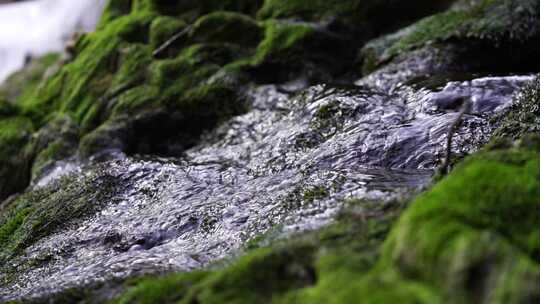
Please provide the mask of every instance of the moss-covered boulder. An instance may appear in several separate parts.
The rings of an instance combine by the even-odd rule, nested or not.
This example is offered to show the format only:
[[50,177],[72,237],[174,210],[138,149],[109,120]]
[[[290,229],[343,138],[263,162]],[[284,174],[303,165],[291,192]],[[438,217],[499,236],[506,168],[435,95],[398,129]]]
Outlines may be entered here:
[[500,138],[511,138],[515,139],[520,138],[525,134],[540,131],[540,78],[537,78],[521,91],[510,108],[505,113],[499,117],[501,126],[495,133],[495,137]]
[[266,0],[262,8],[258,13],[259,18],[265,19],[270,18],[299,18],[308,21],[317,21],[335,19],[359,27],[359,31],[364,32],[364,37],[380,35],[386,31],[399,28],[416,19],[436,12],[445,9],[454,1],[450,0],[425,1],[423,0],[408,1],[396,0],[387,1],[373,0],[348,0],[338,1],[334,0],[326,1],[322,0],[310,1],[295,0],[291,1],[283,0]]
[[233,43],[246,47],[254,47],[258,45],[262,38],[263,30],[255,20],[243,14],[223,11],[218,11],[203,16],[196,21],[193,25],[191,36],[196,42]]
[[[45,125],[56,116],[66,116],[73,120],[76,128],[80,129],[79,136],[85,139],[82,145],[84,156],[90,151],[95,152],[104,147],[100,142],[116,143],[125,152],[135,152],[158,151],[173,141],[166,137],[181,134],[174,139],[184,138],[182,146],[186,147],[195,142],[198,135],[219,123],[222,119],[241,112],[244,108],[239,88],[225,87],[218,83],[209,84],[208,80],[227,63],[239,58],[244,53],[241,47],[231,46],[215,37],[204,37],[208,31],[205,24],[214,19],[211,15],[195,24],[194,31],[203,44],[192,41],[171,58],[155,59],[153,52],[171,34],[185,26],[181,19],[164,16],[159,17],[151,8],[145,9],[141,6],[102,24],[100,30],[82,37],[77,43],[75,58],[49,79],[32,95],[22,100],[21,106],[28,115],[38,118],[41,125]],[[248,23],[255,29],[254,36],[258,35],[258,25],[248,17],[231,13],[221,13],[218,19],[225,18],[233,23],[238,22]],[[152,132],[163,134],[161,143],[150,136]],[[146,146],[153,147],[139,150],[135,146]],[[156,113],[177,113],[173,115],[156,115]]]
[[41,238],[45,237],[64,227],[73,223],[99,210],[103,205],[111,200],[120,190],[122,181],[116,178],[105,168],[96,166],[86,174],[78,177],[70,176],[62,178],[46,186],[19,196],[4,206],[0,218],[0,271],[3,275],[0,279],[9,280],[10,275],[16,275],[17,267],[22,267],[22,264],[10,264],[5,262],[9,259],[13,259],[25,249]]
[[[420,49],[430,50],[428,56],[433,54],[434,50],[441,52],[435,56],[443,61],[448,57],[452,58],[451,62],[440,69],[447,72],[458,71],[491,73],[496,72],[500,73],[505,72],[531,71],[539,67],[537,41],[540,34],[538,23],[540,16],[540,8],[537,1],[523,0],[485,0],[462,3],[445,12],[424,19],[394,34],[377,39],[367,44],[362,51],[363,69],[365,74],[389,63],[398,63],[406,58],[415,57],[418,62],[428,54],[415,52]],[[499,58],[506,58],[502,62]]]
[[[8,196],[25,188],[30,179],[30,169],[32,158],[31,150],[28,145],[35,127],[30,119],[20,116],[4,116],[0,115],[0,201],[4,199]],[[0,103],[0,108],[9,106]]]
[[34,181],[47,171],[48,168],[55,164],[55,162],[63,160],[73,156],[76,154],[79,141],[79,126],[68,116],[59,116],[54,118],[34,134],[31,145],[34,158],[31,171],[32,180]]
[[50,75],[58,65],[61,58],[60,54],[52,53],[40,57],[31,59],[24,68],[11,75],[0,87],[0,98],[15,104],[20,100],[24,100],[27,96],[32,94],[38,87],[46,77]]

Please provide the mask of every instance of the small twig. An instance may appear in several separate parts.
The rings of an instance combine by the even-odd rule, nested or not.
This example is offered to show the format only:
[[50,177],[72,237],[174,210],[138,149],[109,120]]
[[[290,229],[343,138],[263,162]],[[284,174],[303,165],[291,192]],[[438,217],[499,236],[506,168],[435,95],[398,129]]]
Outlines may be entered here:
[[446,150],[445,158],[442,166],[442,170],[443,174],[448,174],[450,170],[450,165],[452,153],[452,143],[454,134],[457,130],[458,126],[462,123],[463,117],[469,110],[471,104],[469,100],[463,99],[463,102],[460,111],[457,116],[454,120],[449,127],[447,135]]
[[153,52],[153,56],[156,57],[159,55],[175,42],[191,31],[192,27],[193,26],[187,26],[187,27],[178,33],[174,35],[166,41],[159,47]]

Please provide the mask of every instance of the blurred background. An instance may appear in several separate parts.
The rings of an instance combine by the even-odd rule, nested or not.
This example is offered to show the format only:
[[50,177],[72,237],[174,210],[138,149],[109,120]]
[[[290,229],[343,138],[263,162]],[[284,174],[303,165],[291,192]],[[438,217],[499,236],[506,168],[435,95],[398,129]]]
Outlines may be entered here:
[[51,52],[61,52],[74,33],[91,31],[95,28],[106,0],[0,0],[0,84],[12,73],[22,67],[34,57],[38,57]]

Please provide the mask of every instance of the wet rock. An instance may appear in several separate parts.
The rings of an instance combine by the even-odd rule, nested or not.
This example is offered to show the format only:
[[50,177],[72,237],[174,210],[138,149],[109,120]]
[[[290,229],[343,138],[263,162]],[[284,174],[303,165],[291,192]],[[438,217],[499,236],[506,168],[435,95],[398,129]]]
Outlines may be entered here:
[[69,116],[58,116],[37,132],[34,136],[32,143],[33,154],[35,155],[32,167],[32,180],[35,180],[44,174],[46,171],[54,166],[56,162],[64,160],[74,156],[77,152],[79,137],[78,127]]
[[31,121],[27,118],[20,116],[0,115],[0,201],[17,192],[24,190],[29,183],[30,179],[30,171],[32,156],[32,150],[29,145],[34,127]]
[[537,1],[519,0],[500,0],[485,2],[472,2],[466,7],[457,6],[450,10],[424,19],[396,33],[376,39],[365,46],[362,51],[362,60],[366,74],[380,68],[382,69],[367,77],[389,81],[389,86],[423,75],[435,75],[448,72],[496,74],[532,72],[539,68],[538,55],[538,49],[535,42],[538,38],[540,28],[538,26],[539,10]]
[[540,83],[538,77],[527,86],[524,88],[516,98],[516,100],[508,110],[508,111],[498,117],[501,121],[501,126],[494,135],[499,138],[510,138],[517,139],[529,133],[538,132],[539,130],[539,109],[540,105],[539,101]]

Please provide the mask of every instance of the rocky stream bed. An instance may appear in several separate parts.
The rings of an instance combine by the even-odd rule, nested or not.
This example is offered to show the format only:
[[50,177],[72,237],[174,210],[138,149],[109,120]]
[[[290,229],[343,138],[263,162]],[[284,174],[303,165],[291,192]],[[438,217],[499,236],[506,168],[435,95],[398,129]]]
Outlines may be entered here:
[[0,302],[59,303],[534,303],[540,299],[540,146],[540,78],[540,2],[534,0],[378,1],[229,0],[225,1],[110,0],[94,33],[82,34],[62,55],[50,54],[34,59],[0,86],[0,216]]

